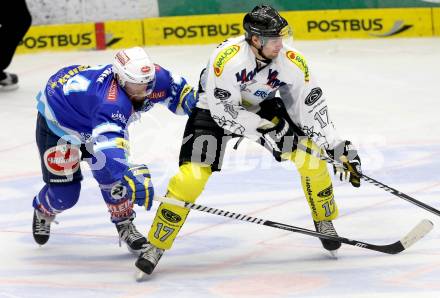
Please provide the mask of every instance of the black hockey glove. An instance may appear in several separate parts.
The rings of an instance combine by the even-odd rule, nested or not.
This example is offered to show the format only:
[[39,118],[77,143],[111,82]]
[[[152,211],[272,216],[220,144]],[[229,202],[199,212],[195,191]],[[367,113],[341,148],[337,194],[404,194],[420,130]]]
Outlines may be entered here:
[[263,128],[258,128],[257,131],[262,134],[262,136],[266,143],[276,152],[280,154],[288,152],[292,152],[294,141],[294,131],[292,126],[285,120],[283,118],[279,118],[279,121],[274,127],[265,129]]
[[360,157],[358,155],[357,151],[350,141],[344,141],[339,144],[333,149],[327,150],[327,154],[335,161],[333,165],[334,173],[341,181],[347,181],[351,183],[355,187],[360,187],[360,178],[362,174]]

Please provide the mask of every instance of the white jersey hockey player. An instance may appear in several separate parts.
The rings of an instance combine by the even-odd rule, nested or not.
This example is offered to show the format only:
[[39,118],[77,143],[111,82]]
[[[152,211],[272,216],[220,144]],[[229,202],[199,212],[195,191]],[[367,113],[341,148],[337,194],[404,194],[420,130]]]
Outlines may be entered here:
[[[303,190],[310,207],[316,230],[331,235],[337,235],[332,222],[339,214],[334,198],[333,189],[326,162],[313,155],[311,151],[319,154],[325,151],[337,161],[343,154],[349,158],[347,164],[352,172],[344,171],[340,165],[337,169],[340,177],[346,179],[355,187],[360,187],[360,158],[350,142],[339,137],[330,119],[325,96],[305,58],[300,52],[287,44],[287,40],[291,38],[290,29],[286,20],[272,7],[260,4],[244,17],[243,25],[246,35],[230,39],[219,45],[210,58],[206,70],[202,73],[199,88],[199,100],[187,123],[180,155],[180,171],[169,182],[167,196],[181,201],[194,202],[200,194],[213,171],[220,171],[226,142],[233,137],[246,137],[259,142],[271,150],[276,160],[290,160],[294,162],[301,176]],[[135,266],[150,275],[165,250],[171,247],[190,210],[163,203],[159,208],[148,236],[149,246],[139,258]],[[340,242],[321,239],[324,248],[334,253],[341,246]]]

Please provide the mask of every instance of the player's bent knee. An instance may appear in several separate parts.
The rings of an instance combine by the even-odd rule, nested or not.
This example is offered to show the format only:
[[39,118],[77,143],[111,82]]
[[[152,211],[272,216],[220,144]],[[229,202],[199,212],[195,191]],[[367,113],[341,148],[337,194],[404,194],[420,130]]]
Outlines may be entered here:
[[57,210],[64,210],[72,208],[78,201],[80,193],[81,187],[80,181],[67,184],[50,184],[48,190],[47,194],[50,201],[51,207]]
[[81,186],[80,182],[75,182],[67,184],[64,183],[60,184],[46,184],[34,199],[33,202],[33,207],[42,211],[46,213],[53,214],[59,213],[74,206],[77,202],[79,198]]
[[[290,156],[290,160],[294,163],[298,170],[301,176],[323,176],[328,175],[328,170],[327,166],[326,161],[322,160],[318,157],[308,153],[301,149],[296,149]],[[299,142],[303,145],[308,148],[317,153],[321,153],[321,149],[310,139],[304,139]]]
[[188,202],[194,202],[203,190],[208,180],[212,173],[211,167],[205,165],[194,163],[186,163],[181,165],[177,174],[171,178],[168,187],[168,196],[181,200]]

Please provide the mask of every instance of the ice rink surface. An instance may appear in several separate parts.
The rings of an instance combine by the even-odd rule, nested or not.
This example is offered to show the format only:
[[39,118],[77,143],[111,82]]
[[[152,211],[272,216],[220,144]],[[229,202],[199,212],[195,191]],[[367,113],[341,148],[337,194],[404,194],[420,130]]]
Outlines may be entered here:
[[[440,221],[439,217],[367,183],[355,189],[334,179],[335,197],[341,214],[334,224],[341,236],[377,244],[388,244],[398,240],[424,217],[435,224],[433,231],[409,249],[398,255],[389,255],[345,245],[339,250],[339,260],[330,259],[317,238],[192,211],[172,249],[166,252],[149,280],[138,284],[134,278],[136,258],[123,247],[119,247],[116,230],[109,220],[105,205],[86,165],[82,165],[85,176],[80,200],[76,206],[58,216],[59,225],[53,224],[50,241],[42,247],[35,244],[31,235],[32,198],[43,185],[34,135],[36,114],[35,96],[51,74],[61,67],[72,64],[108,64],[115,51],[48,53],[16,56],[8,70],[18,73],[21,83],[17,91],[0,93],[1,118],[0,169],[0,297],[321,297],[345,297],[350,298],[373,297],[440,297]],[[359,148],[365,173],[440,210],[440,39],[384,39],[380,40],[350,40],[297,42],[296,47],[305,54],[326,95],[332,119],[341,135],[353,141]],[[298,174],[292,164],[274,162],[268,153],[254,144],[245,141],[235,150],[228,148],[223,171],[212,176],[198,203],[288,224],[312,229],[313,225],[308,207],[301,188]],[[131,127],[132,161],[150,165],[157,194],[164,194],[169,179],[176,171],[181,138],[186,118],[174,115],[159,107],[147,113]],[[191,84],[196,85],[199,73],[215,45],[190,47],[156,47],[147,49],[155,62],[187,78]],[[137,227],[146,235],[155,212],[156,204],[150,213],[137,207]]]

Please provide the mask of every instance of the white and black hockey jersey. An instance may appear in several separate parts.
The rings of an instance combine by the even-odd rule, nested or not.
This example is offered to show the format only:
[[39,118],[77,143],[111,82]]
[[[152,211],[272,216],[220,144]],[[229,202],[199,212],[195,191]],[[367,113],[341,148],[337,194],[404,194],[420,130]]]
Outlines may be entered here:
[[325,149],[331,149],[342,141],[339,137],[330,118],[326,102],[322,90],[317,83],[303,55],[295,49],[285,46],[281,50],[278,56],[263,68],[243,36],[239,37],[230,39],[219,45],[210,58],[204,75],[201,79],[202,88],[206,91],[200,94],[197,107],[210,110],[213,119],[223,128],[231,132],[242,135],[255,140],[262,135],[257,132],[257,128],[267,125],[268,121],[256,114],[260,108],[259,104],[264,100],[274,97],[278,91],[293,122],[318,145]]

